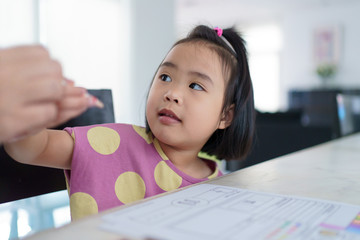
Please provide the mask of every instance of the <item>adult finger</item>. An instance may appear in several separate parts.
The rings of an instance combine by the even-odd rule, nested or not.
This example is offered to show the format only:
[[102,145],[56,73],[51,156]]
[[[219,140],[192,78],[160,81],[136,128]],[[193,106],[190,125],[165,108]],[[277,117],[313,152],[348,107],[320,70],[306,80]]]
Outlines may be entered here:
[[62,83],[64,82],[64,78],[62,75],[62,70],[60,65],[57,61],[49,60],[40,60],[42,61],[37,61],[10,65],[6,65],[2,70],[0,75],[2,79],[6,79],[9,81],[5,81],[9,88],[15,88],[14,92],[18,93],[19,97],[26,101],[35,100],[42,97],[43,95],[50,96],[50,99],[58,99],[62,96],[63,92],[63,88]]
[[44,76],[39,78],[35,81],[29,81],[25,83],[23,87],[22,87],[17,91],[21,91],[20,97],[22,98],[24,102],[31,104],[35,102],[48,101],[57,101],[61,100],[65,93],[65,86],[63,81],[64,80],[58,77]]
[[88,92],[87,91],[85,88],[81,87],[77,87],[73,85],[67,83],[64,89],[64,97],[79,97],[84,95]]
[[22,76],[26,76],[30,78],[35,78],[35,79],[39,76],[59,76],[63,77],[62,72],[62,68],[61,64],[57,61],[52,59],[39,59],[37,60],[30,60],[19,63],[19,67],[18,68],[22,67]]
[[80,109],[89,107],[89,99],[86,94],[81,94],[83,95],[69,96],[68,96],[64,99],[58,103],[59,111],[69,109]]
[[87,105],[78,105],[80,106],[70,108],[62,109],[60,110],[56,120],[47,125],[48,128],[52,128],[64,123],[75,117],[79,116],[80,115],[88,109]]
[[3,49],[0,49],[0,64],[4,63],[8,64],[9,63],[17,63],[25,60],[44,59],[49,59],[50,57],[48,50],[44,47],[40,45],[23,45],[25,46],[20,46]]
[[67,85],[65,88],[64,98],[62,100],[59,104],[61,104],[58,106],[65,108],[77,108],[78,105],[81,106],[85,104],[89,107],[96,107],[103,108],[104,106],[102,102],[94,96],[90,95],[85,88],[79,87],[75,87]]

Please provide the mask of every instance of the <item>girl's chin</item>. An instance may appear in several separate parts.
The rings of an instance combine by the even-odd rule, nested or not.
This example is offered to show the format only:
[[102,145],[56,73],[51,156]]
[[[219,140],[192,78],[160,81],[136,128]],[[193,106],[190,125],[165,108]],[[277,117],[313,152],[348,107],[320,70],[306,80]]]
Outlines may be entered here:
[[158,118],[160,123],[166,125],[177,125],[181,123],[181,121],[177,119],[167,116],[159,116]]

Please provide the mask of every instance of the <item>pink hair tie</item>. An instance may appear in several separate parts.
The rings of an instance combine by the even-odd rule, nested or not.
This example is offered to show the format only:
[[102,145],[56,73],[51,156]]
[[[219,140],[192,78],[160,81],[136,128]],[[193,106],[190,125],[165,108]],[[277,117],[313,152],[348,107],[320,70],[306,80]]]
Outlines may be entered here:
[[218,36],[221,37],[223,32],[223,30],[221,28],[217,27],[214,28],[214,29],[217,33]]
[[220,37],[231,50],[235,56],[237,55],[236,52],[233,47],[227,39],[223,36],[222,37],[223,31],[224,30],[218,27],[215,27],[214,29],[219,37]]

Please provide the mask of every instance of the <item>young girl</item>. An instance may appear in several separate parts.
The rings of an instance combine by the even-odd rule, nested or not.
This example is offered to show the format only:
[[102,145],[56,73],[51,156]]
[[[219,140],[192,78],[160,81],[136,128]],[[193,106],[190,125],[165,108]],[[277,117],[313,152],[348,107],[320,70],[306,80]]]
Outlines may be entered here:
[[146,109],[146,128],[123,124],[108,124],[69,128],[64,131],[44,130],[26,139],[4,145],[7,152],[19,162],[65,169],[65,174],[69,189],[72,220],[117,206],[196,183],[222,175],[217,166],[216,161],[206,159],[199,153],[203,152],[226,160],[243,158],[249,150],[254,130],[254,109],[252,85],[249,72],[246,52],[243,39],[232,29],[212,29],[205,26],[198,26],[185,38],[175,43],[158,68],[149,91]]

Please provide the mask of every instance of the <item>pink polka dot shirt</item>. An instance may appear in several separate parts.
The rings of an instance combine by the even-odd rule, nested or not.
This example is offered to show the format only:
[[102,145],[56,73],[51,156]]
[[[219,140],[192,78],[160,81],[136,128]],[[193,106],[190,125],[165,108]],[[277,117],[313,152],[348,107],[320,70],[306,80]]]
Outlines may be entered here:
[[167,157],[162,150],[157,139],[153,137],[151,133],[147,134],[144,128],[132,125],[111,123],[107,124],[70,128],[65,129],[73,138],[75,143],[72,161],[71,170],[66,170],[65,173],[69,191],[71,215],[73,220],[111,208],[158,194],[204,181],[222,175],[217,165],[217,161],[203,159],[209,164],[214,173],[207,178],[201,179],[194,178],[178,170]]

